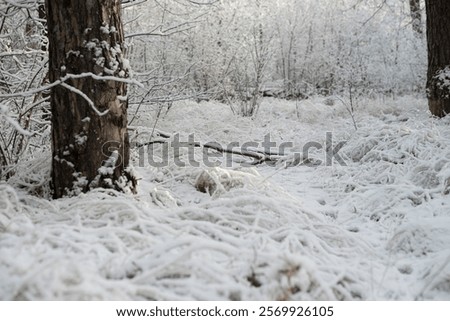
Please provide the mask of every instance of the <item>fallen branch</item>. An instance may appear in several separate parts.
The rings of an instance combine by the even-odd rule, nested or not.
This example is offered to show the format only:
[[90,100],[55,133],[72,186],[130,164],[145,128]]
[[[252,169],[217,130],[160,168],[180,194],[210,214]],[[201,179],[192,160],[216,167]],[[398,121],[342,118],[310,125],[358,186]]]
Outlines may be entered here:
[[[251,165],[257,165],[268,162],[273,163],[285,163],[286,167],[298,166],[301,165],[316,166],[322,162],[311,158],[306,158],[300,154],[290,154],[292,155],[279,154],[274,152],[262,150],[256,150],[232,148],[226,148],[217,143],[212,142],[203,144],[198,142],[186,142],[186,145],[204,149],[211,149],[223,154],[230,154],[253,158]],[[166,133],[158,131],[155,131],[155,137],[150,141],[136,144],[135,147],[139,148],[152,145],[170,143],[170,139],[172,136]]]
[[212,149],[222,153],[233,154],[253,158],[254,160],[253,165],[261,164],[261,163],[269,161],[275,162],[279,160],[280,155],[266,153],[262,151],[253,151],[246,149],[235,149],[223,148],[220,144],[208,143],[207,144],[195,143],[194,147],[198,147],[206,149]]

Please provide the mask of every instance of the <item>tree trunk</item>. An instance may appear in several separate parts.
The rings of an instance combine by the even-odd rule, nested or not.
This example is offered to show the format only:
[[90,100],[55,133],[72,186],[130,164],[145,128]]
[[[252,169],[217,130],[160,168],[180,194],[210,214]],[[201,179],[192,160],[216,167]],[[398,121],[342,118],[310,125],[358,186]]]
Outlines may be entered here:
[[409,0],[410,6],[410,13],[412,20],[412,27],[414,31],[415,32],[419,35],[422,35],[423,32],[422,27],[422,15],[420,5],[420,0]]
[[[55,198],[87,191],[95,187],[112,188],[119,190],[135,190],[135,180],[127,171],[129,160],[129,144],[127,132],[127,88],[124,82],[111,80],[111,76],[118,78],[128,78],[128,61],[124,59],[124,40],[120,0],[46,0],[46,10],[48,26],[49,50],[49,78],[51,83],[65,77],[69,78],[66,82],[52,89],[51,98],[52,122],[52,181]],[[110,79],[97,79],[108,75]]]
[[443,117],[450,113],[450,22],[450,0],[426,0],[427,26],[428,60],[427,90],[429,107],[432,114],[439,117]]
[[[44,4],[39,4],[38,7],[38,16],[42,24],[44,30],[43,31],[44,35],[47,37],[48,37],[47,26],[47,19],[46,15],[45,6]],[[45,52],[47,49],[47,47],[45,43],[41,42],[41,50]]]

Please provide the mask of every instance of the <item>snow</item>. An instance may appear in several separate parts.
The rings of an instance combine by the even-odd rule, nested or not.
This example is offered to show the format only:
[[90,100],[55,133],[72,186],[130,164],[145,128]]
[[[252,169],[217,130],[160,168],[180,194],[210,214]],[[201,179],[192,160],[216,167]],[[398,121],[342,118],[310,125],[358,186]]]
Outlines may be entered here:
[[[98,41],[99,40],[95,39],[91,41],[90,41],[85,44],[85,47],[89,50],[97,50],[98,42]],[[97,57],[100,56],[101,52],[98,54],[96,54]]]
[[[213,159],[222,160],[220,167],[191,166],[187,163],[189,148],[181,148],[176,155],[170,147],[167,167],[151,167],[145,159],[147,150],[133,149],[132,162],[140,183],[138,195],[128,195],[100,189],[71,198],[49,200],[32,194],[48,195],[49,165],[49,150],[44,148],[19,165],[16,175],[0,186],[0,299],[53,300],[373,300],[450,300],[450,118],[436,119],[429,116],[425,99],[410,97],[395,99],[359,99],[355,113],[357,132],[343,102],[318,98],[297,102],[265,99],[255,119],[234,116],[226,105],[214,102],[177,102],[158,123],[158,130],[180,135],[180,141],[186,141],[191,133],[200,143],[215,142],[220,144],[254,142],[261,144],[268,133],[277,144],[292,142],[293,148],[286,150],[287,155],[276,164],[247,165],[245,157],[236,156],[230,166],[218,155]],[[341,141],[347,142],[339,152],[347,166],[311,163],[300,165],[288,163],[289,157],[312,141],[326,147],[327,131],[332,133],[334,146]],[[134,140],[149,139],[156,112],[149,107],[136,119]],[[311,159],[325,160],[326,149],[309,150]],[[161,157],[162,144],[156,144],[153,157]],[[201,163],[203,152],[197,148],[194,152],[195,159]],[[187,165],[176,166],[174,156]]]
[[74,55],[75,57],[79,57],[81,53],[80,51],[69,50],[66,54],[66,59],[70,57],[70,55]]
[[450,87],[450,66],[448,66],[444,68],[444,69],[437,72],[436,78],[438,81],[439,87],[443,90],[448,90]]
[[100,27],[100,31],[105,34],[109,34],[110,33],[110,29],[108,25],[104,26],[102,26]]

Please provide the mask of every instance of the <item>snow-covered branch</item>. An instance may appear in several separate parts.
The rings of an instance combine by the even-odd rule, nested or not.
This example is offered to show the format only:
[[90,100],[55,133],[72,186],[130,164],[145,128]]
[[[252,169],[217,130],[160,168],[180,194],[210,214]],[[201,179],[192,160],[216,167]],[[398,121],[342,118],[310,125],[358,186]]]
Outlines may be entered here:
[[18,97],[28,97],[33,96],[39,93],[50,89],[56,86],[60,85],[64,83],[70,79],[78,79],[83,78],[90,77],[96,80],[103,81],[107,80],[110,81],[114,81],[121,82],[137,86],[144,89],[144,85],[136,80],[111,76],[102,76],[96,75],[92,73],[86,72],[88,73],[72,74],[68,74],[60,79],[50,84],[26,91],[19,92],[7,94],[0,94],[0,98],[4,99]]
[[0,116],[4,117],[8,123],[14,127],[16,131],[25,136],[31,136],[32,134],[27,130],[23,128],[22,127],[17,121],[8,115],[8,111],[9,109],[6,105],[2,104],[0,104]]
[[97,115],[99,116],[103,116],[107,114],[109,111],[110,110],[106,110],[102,112],[97,109],[94,103],[85,93],[78,89],[63,82],[61,82],[60,85],[65,88],[75,93],[85,99],[86,101]]

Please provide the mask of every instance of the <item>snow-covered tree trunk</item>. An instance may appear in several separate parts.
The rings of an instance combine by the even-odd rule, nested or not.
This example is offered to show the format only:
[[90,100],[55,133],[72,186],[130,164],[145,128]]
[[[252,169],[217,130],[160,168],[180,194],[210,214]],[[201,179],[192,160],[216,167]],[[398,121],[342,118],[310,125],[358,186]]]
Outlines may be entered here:
[[420,4],[420,0],[409,0],[410,6],[410,13],[412,20],[412,27],[414,31],[415,32],[420,35],[423,33],[422,26],[422,14]]
[[427,84],[429,108],[432,114],[439,117],[442,117],[450,113],[450,22],[450,1],[446,0],[426,0],[427,26],[428,60],[428,69]]
[[46,0],[49,46],[49,74],[50,82],[67,79],[64,83],[53,88],[51,95],[52,123],[52,180],[55,198],[87,191],[95,187],[114,188],[120,190],[130,189],[134,191],[135,181],[127,171],[129,159],[129,144],[127,132],[127,85],[120,80],[129,77],[128,61],[124,58],[124,39],[120,0],[70,0],[60,1]]

